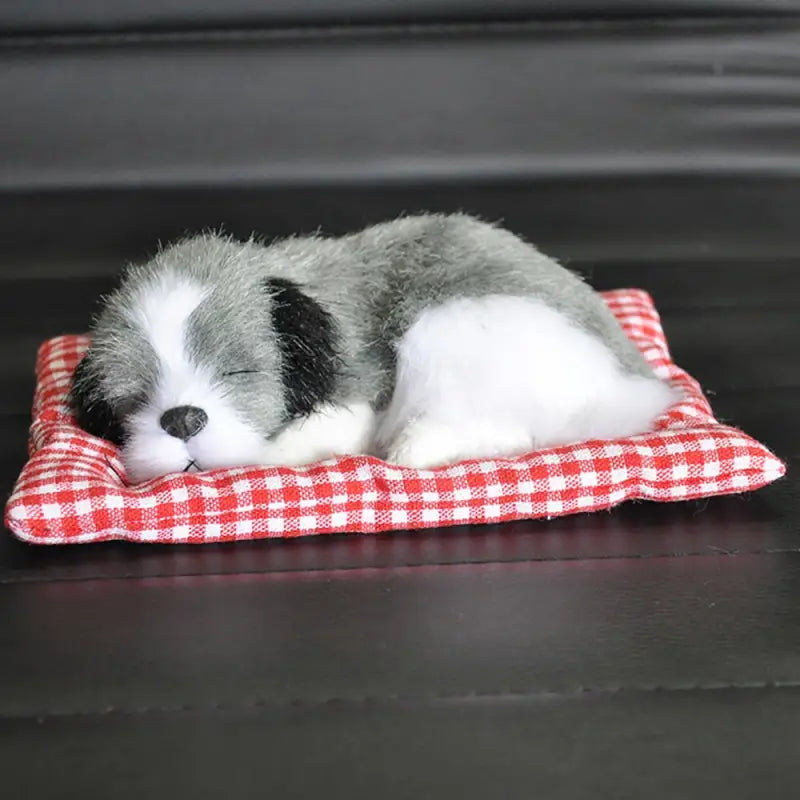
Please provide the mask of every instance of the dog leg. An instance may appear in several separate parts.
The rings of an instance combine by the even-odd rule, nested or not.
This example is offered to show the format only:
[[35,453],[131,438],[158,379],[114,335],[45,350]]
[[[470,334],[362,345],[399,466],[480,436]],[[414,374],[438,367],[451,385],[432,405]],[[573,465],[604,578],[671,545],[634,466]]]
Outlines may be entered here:
[[611,439],[645,432],[675,398],[672,389],[656,379],[625,372],[608,346],[554,309],[535,299],[512,296],[492,295],[484,297],[454,299],[423,312],[398,343],[396,381],[391,403],[381,420],[376,439],[381,452],[394,463],[417,467],[427,467],[480,457],[516,456],[536,449],[596,438]]
[[261,459],[261,464],[294,466],[312,463],[342,455],[367,453],[371,448],[375,425],[375,413],[367,403],[354,403],[348,405],[324,406],[311,414],[293,421],[274,438],[266,442]]
[[386,459],[389,463],[422,469],[444,465],[475,458],[506,457],[521,455],[536,448],[531,435],[521,426],[506,425],[497,422],[471,423],[462,427],[422,416],[411,421],[401,429],[387,448]]

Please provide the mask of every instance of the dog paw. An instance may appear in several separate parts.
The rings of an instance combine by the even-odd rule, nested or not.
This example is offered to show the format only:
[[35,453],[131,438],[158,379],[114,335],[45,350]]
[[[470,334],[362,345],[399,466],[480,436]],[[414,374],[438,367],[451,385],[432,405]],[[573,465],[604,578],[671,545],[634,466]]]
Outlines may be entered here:
[[462,458],[460,437],[457,432],[443,425],[425,420],[417,420],[408,424],[395,438],[387,448],[386,459],[390,464],[422,469],[458,462]]
[[421,469],[441,466],[475,458],[514,457],[534,449],[534,443],[530,434],[520,428],[490,424],[472,424],[461,429],[422,418],[411,422],[396,436],[387,449],[386,460],[393,464]]

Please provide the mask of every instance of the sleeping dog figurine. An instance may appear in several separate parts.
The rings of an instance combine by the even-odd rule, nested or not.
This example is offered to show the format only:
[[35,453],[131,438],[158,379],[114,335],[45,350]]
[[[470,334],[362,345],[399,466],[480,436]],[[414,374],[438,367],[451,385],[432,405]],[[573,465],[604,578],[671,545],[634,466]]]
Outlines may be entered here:
[[128,478],[137,483],[164,474],[244,465],[299,465],[346,454],[372,454],[399,465],[426,469],[471,458],[513,456],[545,447],[598,438],[615,438],[646,432],[676,398],[675,390],[657,378],[600,297],[584,282],[511,232],[464,215],[428,215],[396,219],[341,238],[297,237],[266,244],[205,233],[163,248],[149,263],[128,270],[119,288],[107,298],[93,326],[91,346],[75,373],[70,397],[78,422],[86,431],[119,443]]

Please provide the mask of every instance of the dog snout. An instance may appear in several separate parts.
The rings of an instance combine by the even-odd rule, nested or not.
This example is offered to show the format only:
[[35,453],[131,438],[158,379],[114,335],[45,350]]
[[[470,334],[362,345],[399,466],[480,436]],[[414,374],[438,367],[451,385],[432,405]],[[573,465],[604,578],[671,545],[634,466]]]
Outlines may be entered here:
[[160,427],[170,435],[183,441],[187,441],[196,435],[204,428],[208,421],[208,416],[203,409],[192,406],[179,406],[166,410],[160,418]]

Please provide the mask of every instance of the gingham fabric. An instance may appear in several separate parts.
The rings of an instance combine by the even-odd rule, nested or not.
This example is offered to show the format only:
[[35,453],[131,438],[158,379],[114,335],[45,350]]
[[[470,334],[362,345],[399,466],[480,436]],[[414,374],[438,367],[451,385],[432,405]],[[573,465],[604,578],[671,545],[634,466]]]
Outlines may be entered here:
[[44,342],[39,352],[28,460],[6,506],[6,525],[19,537],[29,542],[55,544],[123,539],[140,542],[199,543],[339,532],[373,532],[556,516],[607,509],[629,498],[673,501],[754,490],[784,475],[785,467],[771,452],[742,432],[716,422],[698,383],[671,361],[659,318],[649,294],[638,290],[620,290],[603,294],[610,308],[659,375],[682,387],[685,399],[659,419],[656,432],[614,441],[596,441],[538,451],[513,459],[474,460],[435,470],[402,469],[370,457],[345,457],[301,468],[236,468],[203,473],[171,475],[128,488],[117,448],[78,429],[66,403],[71,375],[90,340],[85,336],[63,336]]

